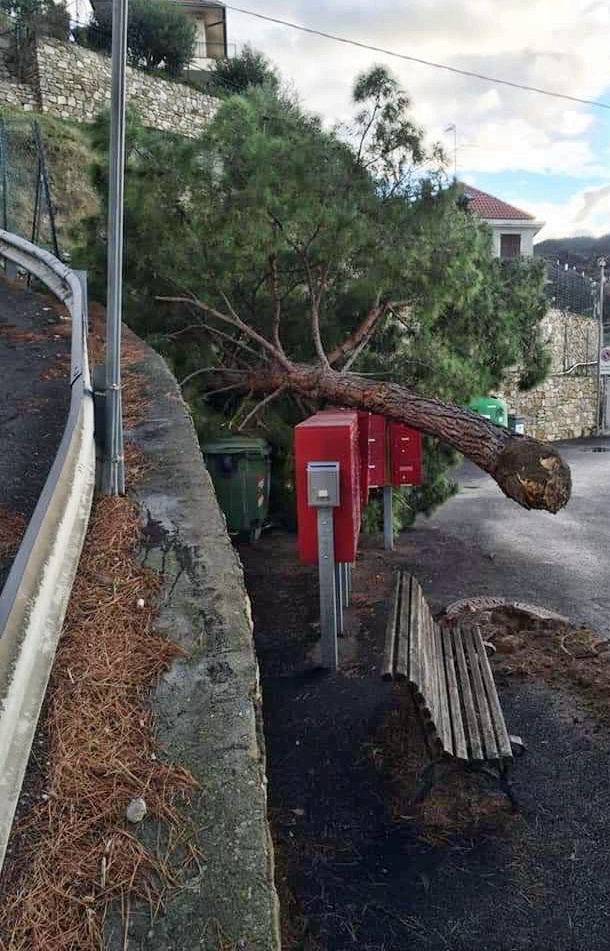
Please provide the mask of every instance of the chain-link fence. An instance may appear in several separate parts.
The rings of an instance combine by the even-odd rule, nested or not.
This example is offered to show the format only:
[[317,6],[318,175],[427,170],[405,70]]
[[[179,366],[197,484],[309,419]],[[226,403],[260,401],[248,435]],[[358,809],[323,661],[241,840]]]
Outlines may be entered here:
[[597,314],[598,286],[595,281],[583,274],[558,263],[554,264],[548,263],[546,267],[546,292],[552,306],[560,310],[587,317],[593,317]]
[[56,228],[55,211],[52,200],[43,141],[39,123],[35,120],[8,117],[0,115],[0,221],[4,229],[15,233],[52,252],[55,256],[60,257]]

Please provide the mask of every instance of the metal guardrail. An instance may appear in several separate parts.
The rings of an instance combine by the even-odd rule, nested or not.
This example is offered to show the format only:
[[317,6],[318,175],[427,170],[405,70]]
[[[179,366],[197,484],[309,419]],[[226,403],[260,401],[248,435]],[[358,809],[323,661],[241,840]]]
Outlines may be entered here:
[[70,386],[71,400],[66,424],[60,445],[0,597],[0,869],[2,864],[19,795],[87,528],[95,481],[94,413],[87,349],[87,320],[85,294],[78,276],[49,253],[6,231],[0,229],[0,256],[7,264],[7,270],[20,269],[37,278],[67,307],[72,319]]

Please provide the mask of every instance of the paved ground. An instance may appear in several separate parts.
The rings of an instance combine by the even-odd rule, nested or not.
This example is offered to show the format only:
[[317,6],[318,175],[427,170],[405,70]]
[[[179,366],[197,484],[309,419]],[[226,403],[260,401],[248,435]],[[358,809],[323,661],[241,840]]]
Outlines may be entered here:
[[[0,490],[0,512],[19,513],[29,520],[62,436],[69,401],[69,324],[61,319],[53,300],[30,293],[23,285],[12,284],[0,280]],[[0,589],[10,564],[9,558],[0,558]]]
[[[437,609],[464,596],[483,594],[512,597],[541,604],[608,632],[603,600],[608,572],[605,559],[610,489],[604,482],[610,466],[608,455],[582,451],[602,442],[568,444],[562,451],[574,468],[574,496],[566,511],[557,516],[523,512],[501,495],[487,476],[466,465],[459,474],[464,491],[436,514],[402,535],[395,553],[382,553],[376,539],[364,546],[354,576],[355,596],[338,675],[316,671],[317,597],[314,569],[298,566],[295,538],[279,533],[264,537],[258,547],[240,549],[254,611],[256,643],[262,675],[270,805],[288,951],[553,951],[606,951],[610,948],[609,783],[610,719],[602,712],[593,712],[567,683],[550,683],[536,676],[498,676],[498,686],[509,729],[525,739],[529,752],[515,767],[514,786],[522,811],[507,823],[502,803],[483,832],[472,834],[458,823],[442,841],[429,842],[412,815],[393,812],[393,777],[374,764],[377,750],[384,754],[379,725],[391,723],[397,702],[379,674],[392,569],[401,564],[416,573]],[[413,723],[408,743],[419,735]]]
[[[485,594],[509,597],[543,605],[606,634],[610,634],[610,438],[567,442],[560,445],[560,451],[572,468],[573,485],[572,497],[566,508],[556,515],[526,511],[505,497],[491,478],[468,462],[456,473],[462,489],[457,496],[439,509],[430,519],[420,518],[415,529],[404,536],[416,549],[415,562],[430,596],[440,606],[463,597]],[[608,452],[592,452],[593,447],[601,447]]]

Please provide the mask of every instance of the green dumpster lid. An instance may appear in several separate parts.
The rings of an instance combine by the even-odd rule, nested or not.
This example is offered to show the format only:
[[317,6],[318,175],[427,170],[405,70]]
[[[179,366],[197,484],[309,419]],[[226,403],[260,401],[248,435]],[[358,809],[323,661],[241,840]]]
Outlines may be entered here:
[[229,455],[250,454],[269,455],[271,451],[271,446],[266,440],[259,438],[251,438],[239,436],[226,436],[203,443],[201,448],[204,453],[210,455]]

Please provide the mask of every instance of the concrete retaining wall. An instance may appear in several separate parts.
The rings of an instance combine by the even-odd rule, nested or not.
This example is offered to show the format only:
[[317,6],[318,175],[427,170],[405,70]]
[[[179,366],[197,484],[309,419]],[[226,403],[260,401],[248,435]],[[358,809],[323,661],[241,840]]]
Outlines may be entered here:
[[[230,542],[200,450],[191,418],[176,383],[162,359],[150,349],[138,370],[144,378],[150,400],[146,420],[134,433],[151,467],[136,492],[145,526],[144,562],[162,573],[163,583],[159,624],[168,637],[183,648],[185,654],[162,679],[152,701],[160,746],[172,761],[191,770],[200,785],[187,812],[193,842],[199,850],[199,866],[191,866],[186,883],[168,901],[166,912],[151,925],[146,915],[132,914],[133,947],[162,951],[217,951],[221,945],[255,951],[280,951],[279,912],[274,883],[273,850],[267,823],[265,758],[258,668],[254,650],[250,606],[238,557]],[[123,951],[122,928],[108,925],[107,948]]]

